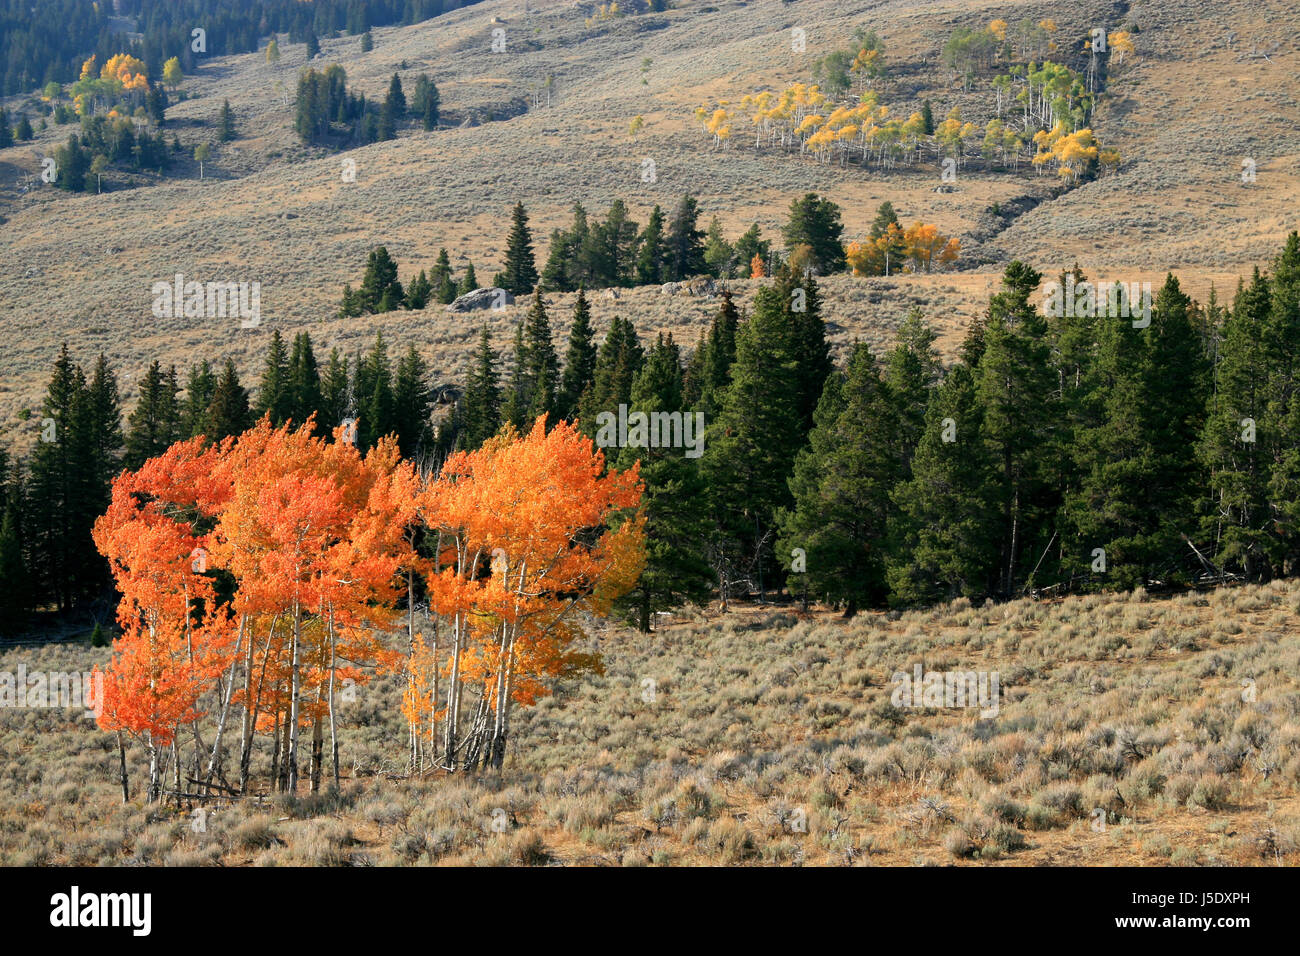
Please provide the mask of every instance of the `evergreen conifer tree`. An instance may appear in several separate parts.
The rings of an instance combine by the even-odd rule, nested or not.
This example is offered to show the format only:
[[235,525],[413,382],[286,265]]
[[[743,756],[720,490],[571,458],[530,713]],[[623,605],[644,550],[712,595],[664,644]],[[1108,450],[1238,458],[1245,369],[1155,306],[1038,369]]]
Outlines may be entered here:
[[485,324],[481,331],[479,346],[468,377],[461,408],[461,415],[465,447],[472,450],[497,433],[502,422],[499,376],[496,367],[496,355],[491,347],[489,332]]
[[125,442],[126,450],[123,462],[126,469],[137,470],[145,461],[166,451],[180,436],[181,414],[177,397],[179,390],[174,367],[169,372],[163,370],[160,363],[154,360],[139,384],[139,398],[129,417]]
[[584,393],[594,380],[597,351],[593,341],[594,334],[590,321],[590,311],[584,288],[580,287],[575,303],[561,383],[556,400],[556,417],[561,420],[574,418],[578,412],[579,403]]
[[216,378],[208,361],[204,359],[197,364],[191,366],[188,374],[180,430],[182,437],[190,438],[203,434],[208,410],[216,390]]
[[232,360],[227,359],[219,376],[203,429],[204,434],[210,442],[219,442],[225,438],[241,434],[253,424],[248,392],[241,384]]
[[507,242],[506,261],[498,285],[515,295],[525,295],[531,293],[537,285],[539,277],[535,265],[531,236],[528,226],[528,218],[522,202],[517,202],[512,211],[512,224]]
[[796,458],[789,484],[794,504],[779,511],[780,534],[778,549],[782,563],[797,569],[796,558],[805,560],[808,583],[813,592],[845,607],[845,616],[852,617],[861,607],[882,604],[887,594],[885,541],[892,505],[888,496],[903,473],[902,441],[903,433],[899,412],[874,356],[866,346],[858,343],[851,354],[845,375],[829,378],[814,416],[815,422],[808,445]]
[[430,414],[434,397],[428,381],[428,366],[412,344],[398,364],[393,389],[393,417],[401,454],[407,458],[416,458],[431,447],[433,436]]
[[[644,634],[650,632],[653,613],[686,603],[703,604],[709,597],[712,573],[704,557],[703,543],[708,531],[706,490],[698,469],[698,458],[687,457],[685,447],[626,447],[606,450],[607,457],[623,470],[640,460],[640,475],[646,487],[641,506],[646,518],[646,566],[635,587],[619,603]],[[650,349],[632,387],[631,411],[657,415],[690,414],[682,405],[682,372],[679,351],[672,338],[661,333],[655,346]]]
[[774,286],[757,290],[753,314],[737,333],[736,357],[720,411],[708,426],[706,447],[700,464],[713,501],[713,516],[718,536],[712,561],[725,593],[739,580],[751,580],[761,595],[781,577],[773,558],[773,535],[778,510],[791,504],[791,494],[787,481],[796,453],[803,443],[798,394],[789,384],[796,380],[798,367],[792,332],[786,317],[786,303]]

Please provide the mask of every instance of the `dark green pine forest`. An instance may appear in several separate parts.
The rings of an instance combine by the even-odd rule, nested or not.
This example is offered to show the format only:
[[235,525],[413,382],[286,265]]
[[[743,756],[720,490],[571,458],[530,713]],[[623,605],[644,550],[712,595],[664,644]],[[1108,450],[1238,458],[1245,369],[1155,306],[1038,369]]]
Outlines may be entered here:
[[[83,61],[93,54],[101,65],[118,53],[126,52],[146,62],[151,77],[161,77],[165,60],[176,56],[187,76],[204,57],[252,52],[260,48],[268,34],[288,34],[290,42],[316,44],[321,37],[366,34],[372,27],[417,23],[468,5],[475,0],[245,0],[120,0],[116,4],[86,0],[0,0],[0,95],[8,96],[43,88],[48,82],[70,83],[78,79]],[[197,24],[205,31],[202,49],[196,51],[192,31]],[[141,34],[138,39],[128,38],[127,33]]]
[[[1300,236],[1293,233],[1271,263],[1240,282],[1230,301],[1192,302],[1171,273],[1154,293],[1149,326],[1106,313],[1045,315],[1038,288],[1045,277],[1025,262],[1010,262],[984,313],[970,324],[956,360],[946,367],[934,350],[935,334],[919,311],[903,319],[893,349],[879,356],[859,342],[833,363],[815,274],[781,265],[743,312],[725,290],[709,327],[691,344],[640,336],[632,320],[619,317],[598,342],[582,281],[569,315],[554,315],[535,264],[525,214],[518,206],[502,278],[535,284],[509,347],[501,350],[483,327],[465,381],[441,383],[415,344],[376,340],[362,353],[317,356],[309,333],[271,333],[260,373],[250,389],[228,359],[212,355],[183,371],[154,362],[129,396],[102,354],[83,365],[65,345],[54,362],[44,400],[26,422],[37,439],[25,455],[0,450],[0,625],[9,633],[39,632],[94,617],[106,621],[114,599],[106,566],[91,544],[91,526],[108,502],[110,480],[182,439],[235,437],[264,415],[275,425],[311,421],[322,436],[352,418],[361,451],[394,434],[404,455],[434,469],[454,450],[475,448],[504,428],[571,420],[595,439],[603,411],[703,414],[703,453],[693,458],[681,448],[606,447],[607,465],[623,469],[639,461],[645,488],[649,563],[621,609],[630,622],[649,630],[656,611],[713,600],[814,601],[844,610],[926,605],[958,598],[1006,600],[1031,592],[1177,588],[1236,579],[1258,581],[1300,573]],[[373,254],[358,295],[369,305],[406,296],[386,255]],[[424,296],[451,282],[449,271],[419,283]],[[687,237],[686,262],[701,253],[703,237]]]

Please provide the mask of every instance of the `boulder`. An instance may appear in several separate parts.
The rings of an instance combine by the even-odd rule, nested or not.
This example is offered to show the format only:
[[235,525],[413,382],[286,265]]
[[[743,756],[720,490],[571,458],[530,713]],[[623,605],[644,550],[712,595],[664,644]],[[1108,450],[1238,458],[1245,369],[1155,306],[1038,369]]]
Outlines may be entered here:
[[713,279],[709,277],[698,277],[690,280],[686,287],[686,291],[693,296],[712,298],[716,293],[716,288]]
[[515,300],[514,295],[503,289],[494,287],[477,289],[458,297],[445,308],[447,312],[465,312],[489,309],[514,304]]

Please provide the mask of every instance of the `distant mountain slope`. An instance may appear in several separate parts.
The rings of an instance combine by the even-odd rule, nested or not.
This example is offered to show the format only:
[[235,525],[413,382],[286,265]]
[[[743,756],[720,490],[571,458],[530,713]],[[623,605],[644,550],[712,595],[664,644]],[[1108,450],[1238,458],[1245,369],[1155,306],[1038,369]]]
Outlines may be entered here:
[[[934,0],[685,3],[667,12],[599,21],[595,5],[487,0],[418,25],[375,29],[375,49],[362,54],[358,36],[323,39],[317,66],[338,62],[367,97],[381,98],[393,73],[433,76],[447,112],[467,124],[335,154],[302,146],[292,130],[292,95],[306,49],[285,39],[276,66],[259,53],[211,59],[184,85],[191,97],[168,109],[169,129],[187,148],[207,139],[223,99],[233,104],[239,136],[215,150],[202,183],[184,161],[156,185],[95,195],[66,195],[32,178],[70,127],[54,127],[0,153],[0,206],[6,242],[0,244],[1,422],[11,432],[20,409],[37,406],[57,343],[66,340],[83,360],[103,349],[129,382],[154,357],[179,364],[230,355],[252,376],[271,328],[311,331],[318,344],[356,348],[380,327],[401,346],[410,340],[427,353],[439,378],[460,374],[478,320],[434,310],[334,321],[343,282],[357,283],[370,248],[385,243],[406,279],[448,248],[458,273],[471,260],[483,283],[500,267],[511,204],[520,199],[529,207],[540,265],[550,230],[567,222],[575,200],[597,216],[620,197],[640,224],[656,202],[668,208],[688,189],[699,197],[704,224],[715,213],[731,239],[755,221],[774,240],[792,199],[813,190],[842,205],[847,239],[864,234],[881,200],[890,199],[905,222],[932,221],[963,239],[962,272],[881,280],[828,279],[826,313],[838,340],[882,341],[913,304],[924,308],[952,348],[968,320],[981,312],[1003,262],[1023,256],[1050,277],[1074,264],[1102,277],[1157,281],[1171,268],[1200,299],[1214,282],[1229,297],[1237,276],[1266,261],[1296,221],[1300,59],[1281,28],[1292,5],[1278,0],[1204,5],[1214,25],[1177,0],[1124,3],[975,3]],[[1118,173],[1051,198],[1052,177],[963,171],[952,192],[936,192],[940,170],[932,164],[881,172],[742,148],[716,150],[693,118],[695,106],[808,79],[812,63],[866,24],[882,34],[895,73],[884,98],[906,112],[928,97],[938,117],[957,104],[973,118],[990,109],[992,91],[946,83],[936,59],[954,26],[1053,16],[1063,37],[1137,23],[1137,55],[1112,73],[1094,125],[1125,157]],[[150,314],[152,284],[179,274],[191,279],[259,281],[262,289],[262,326],[246,330],[230,319],[158,319]],[[640,290],[597,305],[598,329],[617,313],[631,317],[643,334],[670,328],[689,347],[712,306]],[[498,347],[506,346],[516,311],[489,316]],[[1256,161],[1256,183],[1242,183],[1242,161]],[[343,182],[342,159],[356,161],[356,182]],[[791,50],[795,27],[806,31],[806,51]],[[646,124],[634,142],[627,124],[639,114]],[[655,182],[641,179],[646,157],[655,160]],[[493,31],[500,29],[506,50],[492,53]],[[990,208],[1025,211],[990,221]],[[561,303],[556,336],[568,323]]]

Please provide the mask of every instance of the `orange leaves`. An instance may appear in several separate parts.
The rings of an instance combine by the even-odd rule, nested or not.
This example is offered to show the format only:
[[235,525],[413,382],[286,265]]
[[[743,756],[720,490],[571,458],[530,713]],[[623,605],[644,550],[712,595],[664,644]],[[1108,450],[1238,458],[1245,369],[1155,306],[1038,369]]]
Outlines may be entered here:
[[593,587],[590,604],[596,614],[607,617],[615,600],[632,590],[644,571],[646,563],[645,538],[646,515],[639,511],[633,519],[602,535],[596,547],[596,557],[603,570]]
[[872,262],[870,245],[857,240],[852,240],[845,247],[847,262],[853,275],[858,276],[871,274]]
[[[1039,150],[1032,160],[1037,168],[1054,161],[1061,178],[1071,182],[1077,181],[1091,163],[1099,160],[1099,149],[1091,129],[1086,128],[1070,133],[1065,132],[1059,121],[1050,131],[1041,131],[1032,138]],[[1113,165],[1118,165],[1118,152],[1109,149],[1108,161]]]
[[535,678],[560,675],[568,664],[568,647],[576,636],[564,620],[576,606],[606,615],[613,600],[631,589],[644,567],[644,521],[639,517],[608,530],[612,518],[639,505],[643,487],[636,469],[604,473],[603,454],[569,422],[561,422],[548,433],[541,417],[525,437],[507,430],[475,452],[455,454],[419,494],[420,512],[427,527],[442,537],[441,572],[429,576],[430,606],[436,613],[465,621],[476,640],[464,667],[470,678],[486,677],[513,660],[519,665],[514,688],[515,700],[530,699],[542,691]]
[[854,275],[874,275],[887,274],[892,268],[891,257],[895,262],[905,256],[911,258],[916,268],[930,272],[935,264],[944,265],[956,261],[960,252],[960,239],[940,234],[937,225],[917,222],[905,230],[891,222],[879,238],[850,242],[846,247],[846,257]]
[[547,433],[540,418],[528,435],[518,439],[508,432],[473,452],[450,457],[438,479],[428,485],[421,495],[421,512],[427,524],[450,535],[462,535],[479,546],[485,556],[501,548],[511,569],[527,564],[527,577],[565,575],[576,556],[569,553],[579,531],[599,526],[610,512],[635,507],[643,490],[636,469],[603,475],[603,453],[593,451],[591,440],[582,435],[572,423],[563,422]]
[[[123,633],[106,676],[103,727],[147,735],[154,747],[174,740],[178,726],[199,718],[199,700],[225,672],[251,726],[263,731],[288,727],[290,784],[294,785],[297,728],[333,714],[334,687],[342,680],[362,682],[405,659],[407,687],[402,706],[414,733],[429,737],[442,713],[454,724],[458,707],[439,708],[437,638],[443,620],[456,641],[445,665],[455,691],[472,684],[495,713],[499,745],[511,701],[527,704],[549,691],[549,680],[598,666],[598,658],[578,650],[580,612],[602,614],[639,579],[645,563],[644,518],[635,512],[644,490],[636,469],[606,472],[603,454],[569,422],[547,431],[542,417],[524,437],[508,429],[474,452],[454,454],[435,477],[421,481],[391,441],[380,441],[364,457],[337,432],[333,443],[315,436],[313,422],[274,429],[266,418],[237,438],[205,448],[200,440],[184,442],[115,481],[110,508],[95,526],[95,543],[107,557],[123,596],[119,610]],[[435,622],[432,644],[412,638],[409,656],[391,649],[384,639],[397,623],[400,586],[419,570]],[[433,558],[421,558],[414,548],[421,536],[433,547]]]
[[[139,59],[123,52],[115,55],[107,61],[101,72],[101,79],[107,80],[128,91],[146,91],[148,85],[146,65]],[[93,58],[83,65],[83,77],[87,66],[93,67]]]
[[402,532],[413,514],[414,473],[389,442],[380,442],[362,459],[353,445],[339,441],[330,443],[313,435],[311,421],[294,431],[272,428],[265,418],[227,450],[217,472],[228,484],[229,505],[221,510],[211,537],[214,561],[240,579],[239,610],[251,613],[273,613],[290,607],[294,601],[310,613],[323,615],[329,607],[355,620],[365,619],[371,600],[391,600],[398,568],[410,557]]
[[1132,34],[1126,31],[1117,31],[1109,34],[1107,38],[1114,66],[1121,65],[1126,55],[1135,55],[1136,49]]
[[123,635],[115,644],[115,656],[104,678],[104,707],[98,723],[105,729],[147,734],[160,744],[170,742],[178,725],[197,717],[195,706],[205,683],[226,664],[232,636],[228,614],[215,608],[211,577],[207,576],[206,538],[196,530],[203,514],[197,497],[219,495],[200,478],[213,464],[213,456],[194,441],[177,444],[135,473],[123,473],[114,481],[110,506],[93,528],[95,545],[108,559],[122,597],[118,613]]
[[960,242],[959,238],[950,238],[939,233],[938,226],[931,224],[924,224],[916,222],[904,232],[904,241],[908,254],[919,268],[923,268],[926,273],[930,272],[934,263],[946,264],[955,260],[959,254]]
[[[205,448],[199,439],[180,443],[114,482],[111,506],[95,526],[95,544],[108,558],[123,598],[118,613],[124,631],[106,682],[106,696],[117,708],[104,724],[169,739],[177,724],[193,719],[198,695],[218,673],[230,666],[236,614],[264,660],[254,679],[259,700],[283,700],[288,620],[302,643],[305,696],[314,696],[332,672],[365,680],[367,672],[334,666],[333,652],[360,666],[392,663],[377,634],[392,626],[398,570],[412,559],[404,530],[414,515],[415,475],[390,442],[379,442],[364,459],[346,442],[328,443],[313,436],[311,421],[296,430],[274,429],[265,418],[238,439]],[[212,572],[225,572],[235,583],[227,604],[218,605]]]
[[407,666],[407,683],[404,690],[402,703],[403,715],[410,726],[417,728],[421,736],[431,737],[433,733],[433,722],[437,712],[434,690],[437,678],[437,665],[436,656],[426,643],[422,635],[416,634]]

